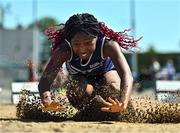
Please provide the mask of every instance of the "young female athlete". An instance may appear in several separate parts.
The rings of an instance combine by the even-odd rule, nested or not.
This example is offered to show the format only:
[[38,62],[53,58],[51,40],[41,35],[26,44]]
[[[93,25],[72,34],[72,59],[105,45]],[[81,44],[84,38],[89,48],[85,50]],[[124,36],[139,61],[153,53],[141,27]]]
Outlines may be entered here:
[[70,81],[67,85],[67,95],[68,99],[73,106],[79,109],[84,108],[96,95],[100,95],[103,99],[99,100],[103,105],[99,110],[106,112],[120,112],[124,111],[127,107],[131,94],[133,82],[133,78],[128,64],[120,48],[128,49],[137,45],[138,40],[134,40],[133,37],[127,35],[126,30],[123,32],[115,32],[107,27],[104,23],[100,22],[92,15],[87,13],[73,15],[69,18],[62,29],[54,31],[49,28],[46,32],[49,37],[52,41],[52,54],[49,60],[49,62],[40,80],[38,88],[39,90],[43,105],[48,110],[63,110],[59,103],[52,100],[50,91],[50,87],[57,75],[61,68],[63,63],[66,63],[66,66],[69,73],[69,81]]

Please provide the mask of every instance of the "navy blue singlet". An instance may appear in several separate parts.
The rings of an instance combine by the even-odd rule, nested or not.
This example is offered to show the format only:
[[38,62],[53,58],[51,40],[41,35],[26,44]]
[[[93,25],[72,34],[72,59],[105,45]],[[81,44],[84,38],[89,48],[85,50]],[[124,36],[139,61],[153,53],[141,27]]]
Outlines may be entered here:
[[103,46],[105,41],[105,37],[101,35],[99,35],[97,40],[96,47],[95,51],[93,53],[85,64],[82,64],[82,61],[79,56],[75,54],[72,50],[71,44],[68,42],[67,42],[69,45],[71,49],[71,56],[70,60],[66,62],[66,66],[68,71],[70,75],[83,74],[81,75],[91,76],[96,75],[100,75],[115,68],[114,64],[113,64],[111,59],[109,58],[103,58]]

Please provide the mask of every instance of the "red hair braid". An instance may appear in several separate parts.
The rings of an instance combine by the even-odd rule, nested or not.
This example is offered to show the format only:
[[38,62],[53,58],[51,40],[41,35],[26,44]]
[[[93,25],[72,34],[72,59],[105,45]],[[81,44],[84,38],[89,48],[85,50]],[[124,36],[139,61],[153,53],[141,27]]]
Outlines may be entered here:
[[64,34],[64,26],[62,29],[56,30],[55,31],[55,26],[54,28],[53,26],[48,28],[43,32],[49,37],[49,41],[50,39],[52,43],[51,46],[51,53],[52,53],[57,49],[58,45],[62,43],[65,39]]
[[[131,36],[130,36],[126,33],[130,30],[125,30],[122,32],[116,32],[106,26],[103,22],[99,22],[100,31],[104,36],[109,38],[115,41],[123,48],[127,50],[130,48],[135,47],[136,47],[138,42],[142,37],[140,37],[140,38],[136,40]],[[45,34],[50,38],[48,39],[52,41],[51,49],[51,53],[53,53],[55,51],[59,44],[60,44],[65,40],[64,31],[64,27],[58,30],[55,29],[57,28],[52,26],[45,30]]]
[[101,33],[105,36],[115,41],[123,48],[127,50],[130,48],[137,46],[137,42],[142,38],[141,36],[138,40],[134,40],[134,38],[133,37],[128,35],[127,32],[131,30],[125,30],[122,32],[115,32],[111,29],[108,28],[103,22],[99,22],[100,30]]

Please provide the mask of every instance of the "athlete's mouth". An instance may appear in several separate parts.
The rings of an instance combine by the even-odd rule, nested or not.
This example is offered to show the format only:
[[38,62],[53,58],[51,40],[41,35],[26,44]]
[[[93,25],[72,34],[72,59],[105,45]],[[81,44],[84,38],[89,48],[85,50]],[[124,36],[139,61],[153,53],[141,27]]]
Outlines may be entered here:
[[85,57],[89,54],[85,53],[79,54],[83,57]]

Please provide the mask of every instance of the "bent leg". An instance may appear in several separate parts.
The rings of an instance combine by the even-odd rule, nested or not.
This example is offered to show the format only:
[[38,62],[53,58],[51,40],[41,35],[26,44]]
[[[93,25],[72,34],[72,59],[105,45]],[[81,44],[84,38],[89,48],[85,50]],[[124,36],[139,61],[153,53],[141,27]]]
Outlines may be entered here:
[[97,90],[100,95],[105,99],[109,98],[107,97],[115,98],[119,98],[120,94],[120,84],[121,80],[116,70],[112,70],[107,72],[103,75],[103,79],[104,78],[102,87],[98,90]]
[[66,92],[68,99],[72,105],[76,108],[81,110],[81,109],[85,108],[93,96],[92,95],[93,91],[93,87],[90,83],[89,85],[87,79],[83,76],[78,75],[76,76],[72,76],[67,85],[67,92]]
[[104,74],[104,77],[107,83],[108,84],[114,88],[114,89],[119,90],[120,90],[120,84],[121,80],[116,70],[112,70],[107,72]]
[[[119,99],[120,97],[120,90],[121,80],[116,70],[112,70],[104,74],[105,82],[104,84],[108,84],[106,86],[102,87],[102,90],[100,90],[101,95],[106,101],[108,97],[111,97],[112,99],[116,99],[114,98]],[[135,110],[131,100],[130,100],[128,104],[127,108],[125,112],[123,112],[124,114],[127,113],[127,114],[130,113],[130,115],[134,116],[135,114]],[[118,115],[117,118],[119,120],[123,119],[121,117],[121,114],[120,116],[118,112],[117,114]],[[114,115],[116,119],[116,114],[117,113],[114,113],[115,115]]]

